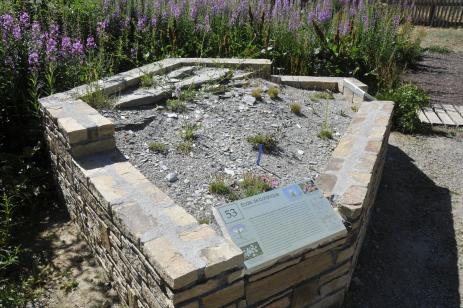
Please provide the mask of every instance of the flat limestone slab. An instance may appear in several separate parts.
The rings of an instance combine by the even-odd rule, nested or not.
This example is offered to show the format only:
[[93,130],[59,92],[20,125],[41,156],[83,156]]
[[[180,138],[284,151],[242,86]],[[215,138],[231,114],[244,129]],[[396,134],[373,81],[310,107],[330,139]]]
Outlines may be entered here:
[[214,208],[214,214],[222,229],[223,233],[228,235],[243,252],[248,273],[254,272],[274,262],[283,256],[293,254],[305,249],[315,247],[319,244],[342,236],[347,233],[339,215],[334,211],[331,205],[311,180],[295,184],[291,184],[281,188]]
[[123,108],[155,104],[171,97],[172,95],[172,89],[166,86],[159,88],[144,88],[135,90],[134,92],[127,95],[120,96],[114,103],[115,108]]

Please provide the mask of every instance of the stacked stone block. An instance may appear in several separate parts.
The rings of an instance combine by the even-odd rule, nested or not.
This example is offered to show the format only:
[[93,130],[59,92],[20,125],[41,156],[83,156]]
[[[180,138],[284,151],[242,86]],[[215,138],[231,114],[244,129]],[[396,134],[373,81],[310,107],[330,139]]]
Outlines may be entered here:
[[[150,182],[114,147],[114,125],[82,101],[81,97],[88,94],[88,86],[82,86],[41,100],[46,137],[56,178],[72,218],[78,225],[84,237],[94,252],[96,258],[111,278],[123,302],[131,307],[324,307],[340,305],[348,288],[352,274],[365,233],[381,174],[389,131],[392,102],[366,101],[366,88],[355,80],[339,78],[323,78],[284,76],[272,76],[272,81],[304,88],[337,90],[358,101],[362,95],[360,108],[335,151],[325,171],[319,178],[318,183],[327,196],[335,201],[338,211],[350,228],[347,236],[335,239],[314,248],[298,251],[283,257],[274,264],[255,272],[245,270],[242,251],[229,240],[219,235],[207,225],[201,225],[163,192]],[[167,73],[184,65],[203,65],[225,67],[248,68],[254,74],[267,78],[270,73],[270,61],[264,60],[215,59],[166,59],[98,82],[98,87],[109,95],[137,85],[144,74]]]

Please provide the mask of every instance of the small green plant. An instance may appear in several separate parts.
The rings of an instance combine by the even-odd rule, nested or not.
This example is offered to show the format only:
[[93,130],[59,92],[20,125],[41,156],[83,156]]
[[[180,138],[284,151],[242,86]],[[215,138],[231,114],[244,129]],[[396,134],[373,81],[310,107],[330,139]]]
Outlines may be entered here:
[[181,136],[184,141],[192,141],[196,136],[196,131],[201,127],[200,124],[196,123],[187,123],[182,126],[182,132]]
[[262,89],[260,88],[254,88],[251,92],[251,96],[252,96],[257,100],[261,100],[262,98]]
[[339,113],[340,116],[343,117],[348,117],[348,115],[342,108]]
[[177,90],[177,99],[180,101],[186,102],[190,102],[197,98],[201,95],[201,92],[196,89],[193,84],[186,89],[181,90]]
[[140,86],[144,88],[148,88],[154,85],[154,83],[155,83],[153,78],[153,74],[145,74],[140,77]]
[[276,99],[278,97],[279,93],[279,88],[276,86],[273,86],[269,87],[269,88],[267,92],[270,98],[272,99]]
[[299,103],[292,103],[290,106],[290,108],[291,112],[297,115],[301,115],[302,105]]
[[335,99],[332,93],[330,92],[316,92],[310,95],[310,99],[314,101],[327,100]]
[[71,279],[66,281],[61,285],[60,289],[64,290],[64,291],[66,294],[69,293],[77,288],[79,284],[76,279]]
[[278,142],[274,136],[275,135],[263,134],[258,134],[256,135],[247,137],[247,142],[250,143],[255,150],[259,149],[259,144],[262,144],[263,146],[264,151],[269,152],[276,150]]
[[352,103],[351,108],[351,109],[353,112],[357,112],[359,109],[359,105],[356,103]]
[[394,130],[395,129],[404,133],[415,133],[421,126],[421,124],[417,114],[420,109],[429,105],[429,96],[422,90],[415,85],[410,83],[406,83],[401,85],[397,88],[386,91],[377,95],[377,99],[390,100],[395,102],[392,118]]
[[426,48],[424,48],[424,50],[429,52],[443,54],[447,54],[451,52],[451,50],[445,47],[440,46],[436,45],[433,45]]
[[148,147],[151,152],[159,153],[163,154],[167,153],[167,147],[165,144],[158,142],[153,142],[149,143]]
[[180,153],[185,154],[185,155],[191,153],[193,149],[193,145],[191,141],[184,141],[186,142],[182,142],[177,145],[177,149]]
[[101,90],[97,82],[91,82],[86,91],[87,93],[82,99],[86,102],[91,106],[96,109],[111,108],[112,104],[110,99],[108,95]]
[[224,179],[220,178],[215,178],[209,185],[209,192],[213,193],[214,194],[225,196],[227,196],[232,192],[229,186],[225,183]]
[[250,197],[270,190],[272,189],[272,186],[266,181],[260,177],[257,176],[249,173],[244,176],[243,180],[240,184],[240,186],[244,189],[244,193],[246,197]]
[[324,119],[319,133],[318,136],[319,137],[323,139],[332,139],[333,137],[333,135],[332,130],[330,125],[328,115],[329,117],[329,106],[330,105],[326,104],[324,115]]
[[211,219],[207,217],[202,217],[198,219],[198,223],[201,224],[209,224],[211,223]]
[[166,104],[169,109],[174,112],[182,113],[187,111],[187,109],[186,104],[182,101],[178,99],[169,99]]

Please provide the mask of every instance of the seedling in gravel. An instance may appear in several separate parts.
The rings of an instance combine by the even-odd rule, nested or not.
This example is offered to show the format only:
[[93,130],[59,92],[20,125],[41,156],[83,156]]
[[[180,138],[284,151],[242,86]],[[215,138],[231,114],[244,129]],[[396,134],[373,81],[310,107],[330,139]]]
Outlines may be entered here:
[[186,142],[182,142],[177,145],[177,149],[180,153],[185,154],[185,155],[191,153],[193,149],[193,145],[191,141],[184,141]]
[[187,111],[187,109],[186,104],[182,101],[178,99],[169,99],[166,104],[169,109],[174,112],[182,113]]
[[250,197],[270,190],[272,189],[272,186],[266,181],[262,178],[252,174],[246,174],[243,180],[240,184],[240,186],[244,189],[244,193],[246,197]]
[[220,178],[215,178],[209,185],[209,192],[218,195],[227,196],[232,192],[229,186],[225,183],[224,179]]
[[196,136],[196,131],[200,128],[200,124],[196,123],[187,123],[182,126],[182,134],[181,136],[184,141],[192,141]]
[[329,111],[328,104],[326,104],[325,110],[324,119],[322,123],[321,129],[318,135],[320,138],[325,139],[332,139],[333,137],[332,129],[331,128],[328,117],[329,113]]
[[267,92],[269,96],[271,99],[275,99],[278,98],[279,92],[279,88],[275,86],[271,86],[271,88],[270,86]]
[[258,134],[256,135],[247,137],[247,141],[253,146],[253,149],[258,150],[259,148],[259,144],[262,144],[263,146],[264,151],[269,152],[276,150],[278,141],[276,139],[273,135],[265,134]]
[[211,219],[207,217],[203,217],[199,219],[198,222],[200,224],[209,224],[211,223]]
[[164,154],[167,153],[167,147],[165,144],[158,142],[151,142],[148,146],[149,150],[152,152]]
[[260,88],[254,88],[251,92],[251,96],[252,96],[257,100],[261,100],[262,98],[262,89]]
[[299,103],[292,103],[290,106],[290,108],[291,112],[299,116],[300,114],[301,116],[302,105]]
[[341,109],[339,113],[341,117],[348,117],[348,115],[345,111]]
[[357,104],[353,103],[351,107],[351,109],[353,112],[357,112],[359,110],[359,106]]
[[328,92],[316,92],[311,95],[310,94],[310,99],[314,101],[327,100],[335,99],[332,93]]

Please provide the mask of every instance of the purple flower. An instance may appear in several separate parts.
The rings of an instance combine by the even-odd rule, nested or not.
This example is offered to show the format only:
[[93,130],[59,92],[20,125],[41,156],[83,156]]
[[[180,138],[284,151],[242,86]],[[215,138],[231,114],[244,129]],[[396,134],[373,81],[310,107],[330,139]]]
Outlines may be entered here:
[[151,20],[151,26],[154,28],[156,28],[157,24],[157,17],[155,16],[153,16]]
[[209,15],[207,14],[204,19],[204,30],[207,34],[210,30],[210,28]]
[[100,35],[104,32],[106,31],[108,24],[109,23],[105,20],[101,21],[97,23],[97,28],[96,30],[98,35]]
[[56,57],[57,45],[56,41],[51,36],[46,42],[46,56],[48,61],[56,61]]
[[80,40],[78,39],[76,39],[72,45],[72,49],[71,53],[74,55],[82,55],[84,52],[84,47]]
[[86,41],[86,48],[89,49],[95,49],[97,47],[95,41],[94,37],[93,36],[89,36]]
[[369,16],[366,14],[362,16],[362,20],[364,28],[367,29],[368,29],[369,23]]
[[71,39],[67,36],[63,36],[61,42],[61,54],[64,56],[66,56],[72,52],[72,44]]
[[15,24],[13,27],[12,32],[12,34],[15,39],[16,40],[20,40],[22,36],[21,35],[21,29],[19,25]]
[[36,51],[29,53],[28,60],[29,67],[31,70],[35,70],[38,67],[39,63],[39,55]]
[[169,3],[171,15],[177,20],[180,15],[180,10],[178,6],[174,1],[170,0]]
[[137,27],[138,31],[145,32],[146,28],[147,18],[146,16],[141,16],[143,17],[139,17],[137,23]]
[[29,26],[30,22],[30,18],[28,13],[26,12],[22,12],[20,15],[19,19],[20,23],[23,27],[25,27]]
[[315,13],[312,11],[310,11],[307,15],[307,23],[310,25],[313,21],[315,17]]
[[138,51],[137,48],[131,48],[130,53],[132,58],[135,59],[137,58]]
[[8,14],[3,14],[5,15],[0,16],[0,22],[1,26],[5,31],[9,31],[12,27],[14,23],[14,19],[12,15]]

